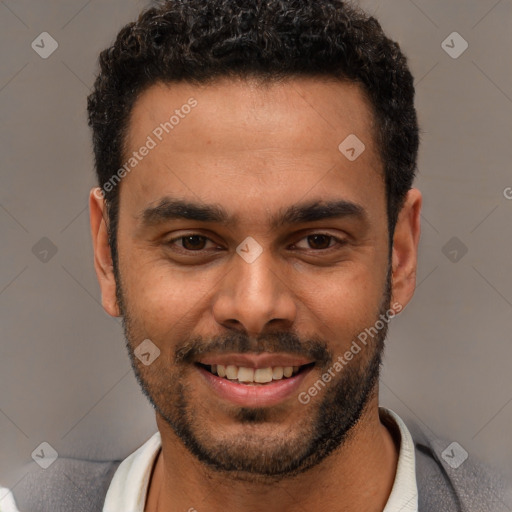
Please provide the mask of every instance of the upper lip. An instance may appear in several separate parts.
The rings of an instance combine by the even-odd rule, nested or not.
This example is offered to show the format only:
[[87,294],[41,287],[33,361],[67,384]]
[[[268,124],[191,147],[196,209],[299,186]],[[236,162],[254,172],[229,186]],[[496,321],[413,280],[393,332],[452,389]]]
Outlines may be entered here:
[[277,367],[300,366],[314,362],[299,356],[283,353],[270,353],[252,354],[230,353],[232,354],[205,355],[200,358],[198,362],[205,365],[222,365],[226,366],[231,365],[256,369],[260,368]]

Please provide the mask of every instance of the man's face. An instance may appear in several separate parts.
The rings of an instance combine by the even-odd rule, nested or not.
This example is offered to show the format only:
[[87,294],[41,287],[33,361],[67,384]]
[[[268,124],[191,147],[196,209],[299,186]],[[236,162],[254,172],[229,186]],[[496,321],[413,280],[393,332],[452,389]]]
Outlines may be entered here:
[[[341,444],[374,393],[386,326],[340,371],[305,406],[297,397],[316,383],[365,328],[372,327],[390,305],[387,216],[385,190],[369,107],[358,85],[297,78],[281,84],[264,87],[242,81],[221,81],[201,87],[184,84],[153,85],[137,100],[130,119],[126,160],[151,138],[155,144],[121,182],[118,233],[118,293],[131,359],[139,382],[157,410],[157,419],[186,444],[190,451],[214,468],[266,475],[288,474],[314,466]],[[210,373],[212,363],[259,369],[272,367],[276,379],[268,383],[243,383]],[[165,202],[178,200],[223,210],[224,220],[173,218]],[[288,209],[340,201],[347,203],[337,217],[288,216],[277,222]],[[161,353],[150,365],[144,365],[133,352],[147,338]],[[354,161],[352,151],[339,151],[338,145],[352,134],[365,144],[365,149]],[[300,366],[297,376],[279,378],[279,367]],[[180,119],[168,133],[160,127],[178,110]],[[198,102],[193,108],[180,108],[192,99]],[[258,373],[268,379],[268,370]]]

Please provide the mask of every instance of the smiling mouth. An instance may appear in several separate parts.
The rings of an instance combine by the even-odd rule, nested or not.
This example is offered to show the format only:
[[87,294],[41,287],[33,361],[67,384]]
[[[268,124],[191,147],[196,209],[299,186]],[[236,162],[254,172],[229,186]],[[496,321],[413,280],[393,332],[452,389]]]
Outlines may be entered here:
[[208,365],[196,362],[196,365],[206,370],[212,374],[226,380],[233,381],[241,384],[252,385],[263,385],[282,380],[286,380],[299,374],[314,366],[315,362],[299,366],[280,366],[261,368],[255,369],[241,366],[216,364]]

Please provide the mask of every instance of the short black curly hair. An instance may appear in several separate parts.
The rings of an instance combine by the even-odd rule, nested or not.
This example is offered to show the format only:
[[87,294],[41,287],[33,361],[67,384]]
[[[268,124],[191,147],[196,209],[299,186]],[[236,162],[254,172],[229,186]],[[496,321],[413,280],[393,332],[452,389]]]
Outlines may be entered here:
[[[413,78],[398,44],[386,37],[378,21],[350,3],[340,0],[164,0],[142,12],[137,20],[122,27],[113,45],[100,53],[100,71],[88,100],[89,124],[92,128],[96,170],[99,185],[105,184],[122,165],[125,141],[130,115],[135,102],[143,91],[157,82],[170,83],[174,82],[207,83],[221,77],[251,77],[270,81],[303,76],[332,78],[359,83],[370,101],[377,126],[376,141],[384,168],[390,247],[398,214],[414,179],[419,141],[419,133],[415,108]],[[107,206],[109,225],[109,239],[115,266],[117,253],[116,235],[120,187],[114,187],[109,191],[103,190]]]

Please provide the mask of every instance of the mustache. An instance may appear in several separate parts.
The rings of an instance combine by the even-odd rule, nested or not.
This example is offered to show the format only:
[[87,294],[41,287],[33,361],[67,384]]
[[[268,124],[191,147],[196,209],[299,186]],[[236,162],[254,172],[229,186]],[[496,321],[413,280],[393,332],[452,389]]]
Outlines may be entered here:
[[321,365],[330,365],[334,359],[332,353],[328,350],[327,345],[321,338],[314,336],[303,341],[293,332],[278,332],[268,333],[257,338],[251,337],[244,332],[237,331],[224,335],[214,336],[207,341],[204,337],[200,336],[193,337],[175,350],[174,360],[175,364],[188,364],[196,362],[202,354],[209,353],[221,354],[232,353],[246,353],[250,352],[256,354],[264,352],[273,353],[287,353],[313,360]]

